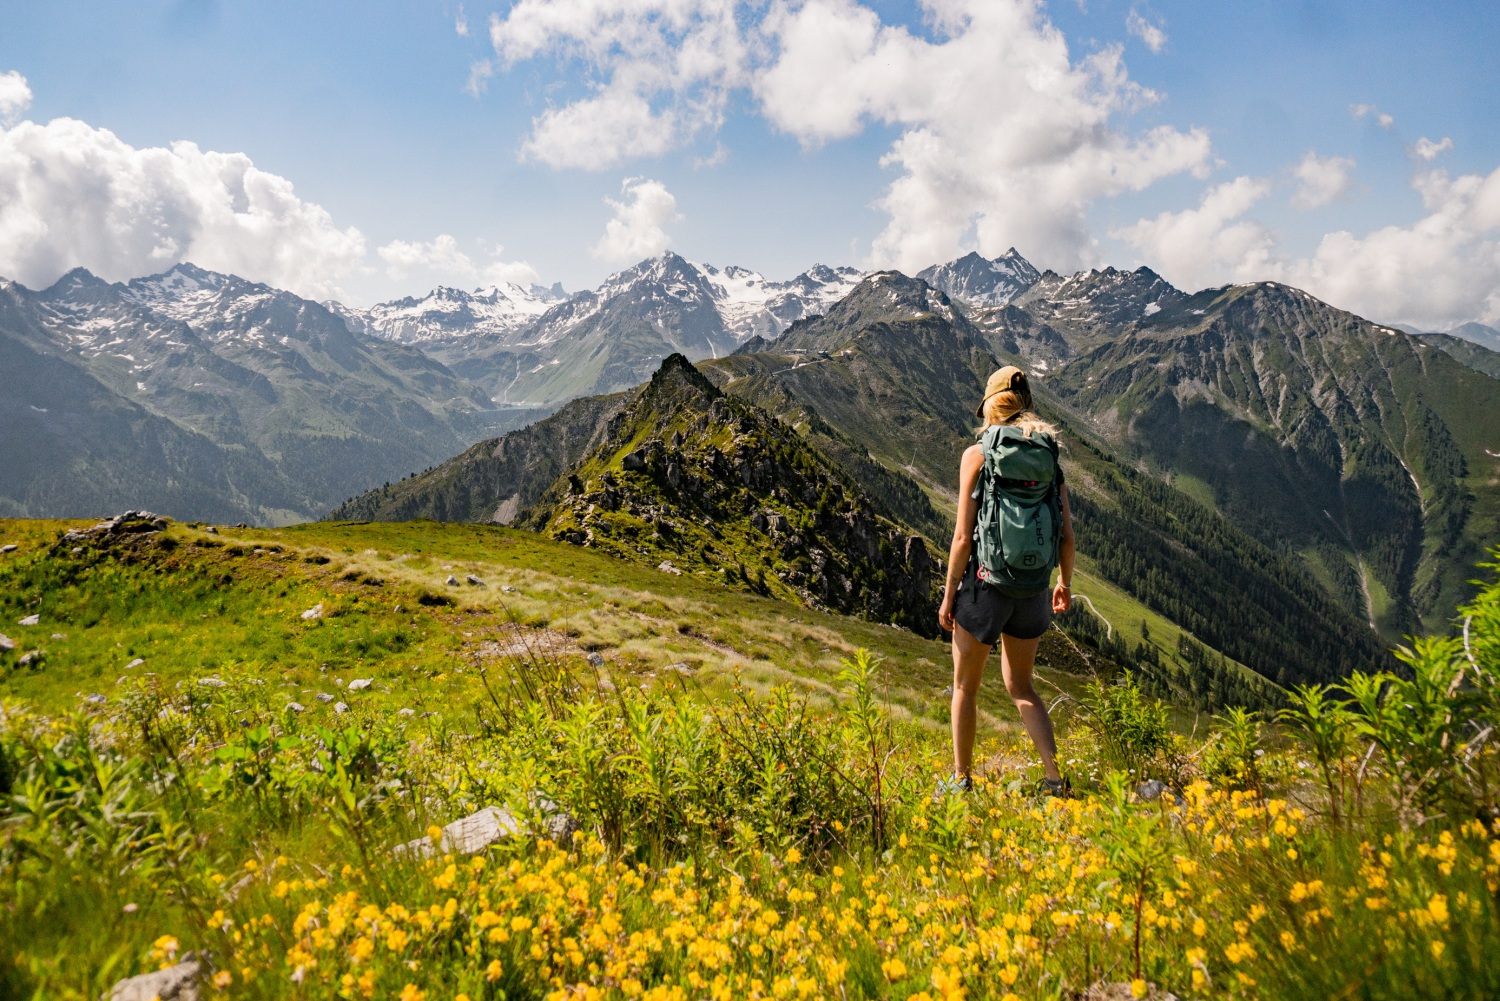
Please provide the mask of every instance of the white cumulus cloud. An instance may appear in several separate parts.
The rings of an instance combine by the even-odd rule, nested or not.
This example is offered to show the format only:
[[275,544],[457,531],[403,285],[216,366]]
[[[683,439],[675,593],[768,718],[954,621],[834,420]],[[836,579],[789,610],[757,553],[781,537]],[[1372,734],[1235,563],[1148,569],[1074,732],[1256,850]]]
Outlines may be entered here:
[[168,148],[134,148],[108,131],[62,117],[46,124],[22,121],[0,131],[0,274],[34,287],[45,286],[73,267],[82,266],[111,281],[163,270],[183,260],[320,298],[338,295],[338,279],[363,266],[367,245],[358,228],[338,226],[323,207],[299,198],[290,180],[257,168],[246,154],[205,151],[189,141],[175,142]]
[[1474,319],[1491,324],[1500,323],[1500,172],[1499,168],[1487,175],[1469,174],[1452,177],[1442,169],[1420,172],[1412,183],[1421,196],[1427,214],[1408,226],[1385,226],[1360,237],[1343,230],[1325,235],[1310,258],[1285,262],[1278,276],[1344,308],[1383,322],[1405,322],[1424,329],[1443,329]]
[[855,135],[873,125],[893,126],[901,132],[881,162],[896,175],[878,203],[890,220],[872,246],[872,264],[917,269],[976,247],[991,256],[1015,245],[1046,265],[1061,268],[1097,263],[1097,249],[1084,221],[1093,203],[1186,171],[1202,177],[1212,157],[1207,132],[1161,126],[1132,135],[1120,120],[1159,97],[1130,79],[1118,44],[1075,59],[1038,0],[921,0],[928,27],[923,35],[884,22],[875,7],[852,0],[518,0],[504,16],[492,16],[489,29],[497,60],[506,67],[545,56],[587,68],[587,90],[537,115],[521,154],[556,167],[605,168],[633,158],[661,156],[718,129],[731,96],[748,90],[769,123],[810,147]]
[[504,247],[491,247],[493,260],[481,266],[461,250],[455,237],[449,234],[440,234],[429,241],[394,240],[378,248],[377,254],[385,262],[387,274],[393,279],[404,279],[414,273],[442,284],[459,285],[477,278],[488,284],[503,282],[525,285],[538,281],[538,274],[529,263],[504,261],[499,258]]
[[440,234],[431,241],[415,242],[396,240],[380,247],[377,252],[379,256],[386,264],[388,273],[393,277],[402,278],[417,269],[438,269],[471,273],[475,271],[472,260],[459,249],[456,238],[448,234]]
[[656,156],[721,123],[729,91],[743,84],[748,56],[736,0],[518,0],[504,16],[491,15],[490,38],[499,59],[507,66],[548,53],[579,60],[595,75],[590,95],[544,111],[534,120],[532,134],[523,146],[523,155],[555,167],[606,168],[630,158]]
[[1139,13],[1137,9],[1132,8],[1127,17],[1127,29],[1130,34],[1140,38],[1152,54],[1159,54],[1165,49],[1168,39],[1163,29],[1159,26],[1152,23]]
[[1450,137],[1444,137],[1441,141],[1435,142],[1425,137],[1421,137],[1409,149],[1410,153],[1415,157],[1427,162],[1431,162],[1444,152],[1450,151],[1453,147],[1453,143]]
[[1351,176],[1356,164],[1354,159],[1334,156],[1322,157],[1310,149],[1291,171],[1299,186],[1291,198],[1291,204],[1296,208],[1308,210],[1329,204],[1347,192],[1351,183]]
[[1382,129],[1390,129],[1394,124],[1394,118],[1389,114],[1380,112],[1376,105],[1368,103],[1358,103],[1350,105],[1350,113],[1357,120],[1361,120],[1367,117],[1372,117]]
[[1345,230],[1326,234],[1309,257],[1286,256],[1278,251],[1273,233],[1245,215],[1269,190],[1269,183],[1242,177],[1209,190],[1198,208],[1141,221],[1112,234],[1136,246],[1143,260],[1175,283],[1191,290],[1235,280],[1278,280],[1305,289],[1332,304],[1382,322],[1403,322],[1425,329],[1444,329],[1469,320],[1500,324],[1500,167],[1487,174],[1451,176],[1441,168],[1420,172],[1413,181],[1426,213],[1412,225],[1380,227],[1360,237]]
[[5,124],[21,114],[30,106],[33,95],[25,77],[15,70],[0,74],[0,124]]
[[609,263],[630,263],[659,254],[668,247],[670,239],[664,227],[679,218],[675,198],[660,181],[636,177],[626,179],[622,184],[622,200],[604,199],[615,215],[607,223],[603,237],[591,248],[595,256]]
[[1063,35],[1031,0],[927,0],[937,41],[882,24],[876,12],[851,0],[810,0],[775,4],[766,24],[778,47],[776,57],[760,74],[755,88],[769,121],[809,144],[852,135],[874,120],[904,129],[882,162],[900,173],[879,203],[891,220],[873,243],[873,264],[915,269],[956,256],[970,244],[991,257],[1014,245],[1048,266],[1065,268],[1095,263],[1098,254],[1085,222],[1089,208],[1101,198],[1146,187],[1170,174],[1205,171],[1212,150],[1206,133],[1162,126],[1133,137],[1116,126],[1115,117],[1157,100],[1157,95],[1129,80],[1118,45],[1073,61]]
[[1274,236],[1262,225],[1242,218],[1251,207],[1268,194],[1272,186],[1265,180],[1242,176],[1208,189],[1197,208],[1162,213],[1110,234],[1135,246],[1144,259],[1175,285],[1192,291],[1231,279],[1264,278],[1271,265]]

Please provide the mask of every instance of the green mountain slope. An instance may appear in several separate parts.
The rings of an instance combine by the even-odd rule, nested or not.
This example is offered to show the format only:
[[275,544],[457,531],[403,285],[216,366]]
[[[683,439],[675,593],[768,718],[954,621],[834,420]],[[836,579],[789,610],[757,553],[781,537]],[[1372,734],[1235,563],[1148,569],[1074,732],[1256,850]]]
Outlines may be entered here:
[[537,503],[546,489],[576,466],[601,440],[607,421],[624,406],[628,393],[577,399],[547,418],[503,436],[478,443],[462,453],[425,472],[352,498],[332,511],[326,520],[362,520],[401,521],[421,519],[450,522],[511,524],[520,513]]
[[1436,346],[1463,364],[1493,378],[1500,379],[1500,352],[1467,339],[1443,333],[1424,333],[1418,335],[1424,340]]
[[[495,407],[479,389],[415,349],[354,334],[326,307],[265,286],[181,264],[163,275],[114,285],[78,269],[40,293],[0,280],[0,334],[28,350],[15,354],[0,399],[12,407],[36,383],[63,380],[90,387],[87,394],[54,394],[46,422],[77,442],[30,455],[25,478],[16,465],[0,466],[0,496],[27,513],[88,515],[150,504],[174,516],[284,522],[311,517],[350,493],[429,465],[479,438],[535,418],[537,413]],[[153,469],[83,443],[121,438],[107,414],[150,414],[151,421],[129,418],[153,439]]]
[[[1080,548],[1100,574],[1147,606],[1180,624],[1202,641],[1278,683],[1333,678],[1387,660],[1373,633],[1331,599],[1296,560],[1273,550],[1224,517],[1163,482],[1113,458],[1113,451],[1084,418],[1042,387],[1038,389],[1044,413],[1061,425]],[[958,455],[973,439],[973,407],[984,379],[1000,362],[979,344],[986,334],[961,317],[949,321],[946,298],[913,279],[891,274],[874,276],[825,316],[796,326],[761,353],[736,355],[701,367],[724,388],[773,409],[786,399],[813,413],[890,470],[905,473],[929,489],[935,502],[950,510]],[[801,356],[778,354],[784,347],[812,353]]]
[[1266,283],[1208,291],[1170,303],[1093,348],[1081,341],[1073,359],[1047,382],[1050,389],[1083,414],[1116,449],[1140,456],[1286,556],[1300,558],[1349,611],[1367,619],[1389,639],[1418,629],[1422,618],[1444,620],[1467,591],[1466,580],[1485,540],[1496,537],[1495,460],[1484,451],[1500,440],[1500,383],[1401,332],[1369,323],[1286,286]]

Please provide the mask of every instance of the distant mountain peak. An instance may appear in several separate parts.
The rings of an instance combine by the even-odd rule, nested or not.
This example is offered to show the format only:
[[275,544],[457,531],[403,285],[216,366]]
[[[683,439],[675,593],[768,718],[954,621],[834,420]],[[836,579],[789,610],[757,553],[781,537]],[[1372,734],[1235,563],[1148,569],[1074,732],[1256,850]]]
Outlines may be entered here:
[[1004,306],[1031,288],[1043,276],[1013,247],[995,259],[987,259],[974,250],[948,263],[927,268],[918,273],[917,277],[955,299],[973,306]]

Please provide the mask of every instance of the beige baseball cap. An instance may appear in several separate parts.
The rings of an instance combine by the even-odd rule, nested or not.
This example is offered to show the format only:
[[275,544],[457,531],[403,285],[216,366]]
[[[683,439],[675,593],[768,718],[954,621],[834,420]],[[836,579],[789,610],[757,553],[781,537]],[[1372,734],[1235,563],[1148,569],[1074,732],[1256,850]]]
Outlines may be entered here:
[[975,413],[977,417],[984,417],[984,406],[988,399],[1001,392],[1018,387],[1017,381],[1024,385],[1026,378],[1024,373],[1018,366],[1008,365],[992,373],[987,381],[984,398],[976,409]]

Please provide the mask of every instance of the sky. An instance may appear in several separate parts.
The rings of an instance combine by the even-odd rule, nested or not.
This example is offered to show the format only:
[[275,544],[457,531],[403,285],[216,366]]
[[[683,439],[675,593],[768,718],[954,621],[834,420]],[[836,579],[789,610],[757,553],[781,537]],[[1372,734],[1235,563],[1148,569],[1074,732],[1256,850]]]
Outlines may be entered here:
[[503,280],[588,289],[612,272],[669,247],[695,261],[745,266],[784,280],[817,263],[916,270],[975,250],[993,258],[1013,246],[1040,268],[1151,267],[1187,290],[1236,281],[1283,280],[1373,319],[1442,330],[1469,320],[1500,325],[1500,4],[1481,2],[1110,0],[599,0],[264,2],[0,2],[0,275],[39,288],[80,264],[113,281],[161,271],[180,260],[359,306],[425,291],[438,283],[472,287]]

